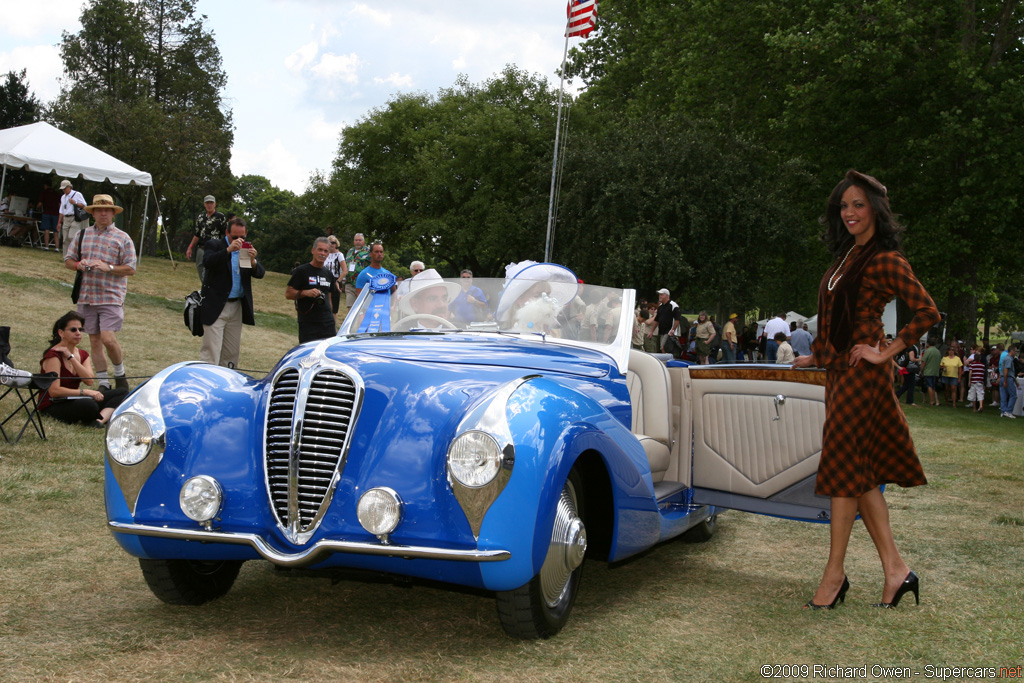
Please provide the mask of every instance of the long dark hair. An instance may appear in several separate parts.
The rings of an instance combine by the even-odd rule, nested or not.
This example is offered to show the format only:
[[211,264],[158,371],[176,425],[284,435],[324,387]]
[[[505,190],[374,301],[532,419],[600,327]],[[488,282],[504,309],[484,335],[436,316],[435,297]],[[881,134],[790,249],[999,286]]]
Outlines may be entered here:
[[51,338],[48,345],[44,351],[44,353],[62,341],[58,333],[59,331],[63,331],[69,322],[75,320],[84,325],[84,318],[75,311],[70,311],[58,319],[53,325]]
[[833,256],[837,257],[847,252],[854,241],[842,219],[840,207],[843,195],[854,184],[865,192],[875,217],[876,227],[875,240],[879,249],[884,251],[899,250],[901,243],[901,235],[904,229],[890,207],[886,188],[877,179],[851,169],[835,187],[830,195],[825,215],[818,219],[824,230],[821,238]]

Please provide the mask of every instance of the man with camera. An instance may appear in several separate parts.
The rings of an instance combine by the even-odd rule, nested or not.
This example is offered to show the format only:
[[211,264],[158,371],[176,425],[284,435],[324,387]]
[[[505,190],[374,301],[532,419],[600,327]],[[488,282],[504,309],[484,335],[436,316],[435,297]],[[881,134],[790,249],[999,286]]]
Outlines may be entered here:
[[330,244],[327,237],[318,237],[312,246],[312,259],[310,263],[301,265],[293,270],[285,292],[286,298],[295,302],[297,314],[299,343],[332,337],[336,332],[335,324],[330,303],[330,292],[335,286],[336,280],[329,270],[323,266],[330,251]]
[[257,260],[257,251],[246,238],[247,225],[244,219],[236,217],[231,219],[224,237],[211,239],[203,246],[203,265],[206,275],[202,292],[204,297],[201,312],[204,333],[199,360],[207,363],[236,369],[239,361],[242,324],[254,325],[251,278],[263,278],[266,270]]

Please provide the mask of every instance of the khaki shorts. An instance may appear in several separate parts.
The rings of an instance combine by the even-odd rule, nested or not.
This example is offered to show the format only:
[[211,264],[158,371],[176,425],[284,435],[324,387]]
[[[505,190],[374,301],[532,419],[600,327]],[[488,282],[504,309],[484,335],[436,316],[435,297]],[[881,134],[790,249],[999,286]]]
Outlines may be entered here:
[[121,332],[124,316],[123,307],[119,305],[94,305],[78,303],[77,312],[85,319],[84,330],[89,335],[98,334],[102,331]]

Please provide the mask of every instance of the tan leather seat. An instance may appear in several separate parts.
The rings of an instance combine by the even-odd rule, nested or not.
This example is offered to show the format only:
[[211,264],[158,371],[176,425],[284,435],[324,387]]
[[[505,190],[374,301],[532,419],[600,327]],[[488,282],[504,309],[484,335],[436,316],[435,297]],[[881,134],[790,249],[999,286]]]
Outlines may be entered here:
[[662,481],[670,465],[671,448],[671,411],[670,376],[664,363],[647,353],[631,349],[627,374],[627,380],[632,408],[632,419],[631,430],[641,443],[647,456],[655,483]]

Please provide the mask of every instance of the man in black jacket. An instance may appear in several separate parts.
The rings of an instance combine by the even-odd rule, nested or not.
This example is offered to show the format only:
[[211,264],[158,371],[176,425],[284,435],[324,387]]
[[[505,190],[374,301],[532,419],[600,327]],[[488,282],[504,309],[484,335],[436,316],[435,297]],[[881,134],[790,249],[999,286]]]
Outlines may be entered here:
[[237,367],[239,359],[242,324],[254,325],[253,302],[251,278],[264,278],[265,270],[257,260],[257,251],[246,239],[247,226],[245,220],[235,217],[229,223],[225,237],[212,239],[205,243],[204,256],[205,280],[203,288],[204,299],[201,314],[204,331],[200,360],[207,363],[233,368]]

